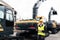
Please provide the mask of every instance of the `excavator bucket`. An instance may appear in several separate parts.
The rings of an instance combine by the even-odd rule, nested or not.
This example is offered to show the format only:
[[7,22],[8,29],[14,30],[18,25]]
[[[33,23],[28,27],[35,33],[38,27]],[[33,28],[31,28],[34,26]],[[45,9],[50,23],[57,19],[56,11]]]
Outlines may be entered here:
[[53,11],[53,15],[57,15],[57,11]]

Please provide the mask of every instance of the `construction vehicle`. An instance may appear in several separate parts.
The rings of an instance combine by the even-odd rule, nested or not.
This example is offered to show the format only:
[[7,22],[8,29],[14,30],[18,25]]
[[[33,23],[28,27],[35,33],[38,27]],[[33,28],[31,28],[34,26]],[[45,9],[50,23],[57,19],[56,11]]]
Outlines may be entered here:
[[[31,38],[31,40],[38,40],[36,39],[37,37],[37,30],[36,32],[37,25],[42,18],[43,20],[46,19],[45,17],[41,16],[37,16],[38,9],[41,3],[45,1],[43,0],[38,0],[37,3],[36,2],[33,8],[33,19],[20,20],[15,22],[16,25],[15,25],[17,33],[16,35],[19,36],[23,36],[25,38]],[[47,35],[49,35],[49,31],[51,31],[53,33],[57,33],[57,24],[55,20],[51,20],[51,11],[50,10],[48,17],[48,22],[47,19],[44,23],[47,27],[47,31],[48,29],[47,33],[46,31]],[[52,14],[54,15],[58,14],[56,13],[58,12],[53,9],[52,8],[50,9],[54,11],[53,12]]]
[[[51,33],[57,33],[59,31],[60,27],[59,27],[60,25],[59,24],[57,24],[57,22],[55,20],[51,20],[51,15],[57,15],[57,11],[55,9],[54,10],[52,6],[50,11],[48,15],[48,21],[44,23],[48,25],[46,25],[47,26],[47,29],[49,33],[51,32]],[[35,19],[35,16],[37,16],[37,12],[38,10],[37,10],[39,8],[39,4],[41,4],[38,1],[37,4],[34,6],[34,8],[33,8],[33,19]],[[37,4],[38,4],[38,5]],[[37,6],[36,5],[37,5]],[[36,7],[35,6],[36,6]]]
[[[16,25],[15,25],[17,32],[17,36],[22,36],[26,38],[31,38],[29,39],[33,40],[37,38],[37,31],[36,31],[38,23],[39,23],[39,21],[42,17],[39,18],[38,16],[38,20],[34,19],[35,20],[31,19],[27,20],[22,20],[16,21]],[[28,35],[29,35],[29,36],[28,37]]]
[[55,20],[51,20],[51,15],[57,15],[57,11],[54,9],[53,8],[52,6],[48,16],[47,28],[48,31],[49,29],[49,32],[54,34],[58,32],[58,31],[57,28],[58,30],[57,22]]
[[[33,38],[30,40],[38,40],[36,39],[37,35],[37,30],[36,32],[37,26],[38,24],[41,19],[44,20],[46,18],[43,16],[37,16],[37,12],[39,7],[42,2],[44,2],[44,0],[38,0],[37,3],[36,2],[33,8],[33,19],[20,20],[15,22],[16,23],[15,28],[16,26],[17,36],[22,36],[27,38]],[[29,37],[28,36],[29,34]]]
[[[53,9],[53,7],[51,7],[51,9],[48,15],[48,21],[44,23],[48,25],[46,25],[47,26],[47,29],[49,33],[51,32],[51,33],[57,33],[59,28],[59,26],[55,20],[51,20],[51,15],[57,15],[57,11],[55,9]],[[33,8],[33,17],[35,19],[35,16],[37,16],[37,10],[39,8],[39,5],[41,3],[37,2],[38,3],[38,5],[37,4],[34,6],[34,8]],[[37,5],[37,6],[36,6]],[[35,6],[36,6],[36,7]],[[37,6],[38,6],[38,7]],[[35,10],[36,9],[36,10]],[[52,13],[51,13],[52,12]]]
[[3,1],[1,0],[0,1],[0,40],[12,40],[12,38],[17,38],[10,35],[13,34],[14,26],[14,20],[16,16],[16,11],[13,9],[15,8],[13,8],[9,5]]

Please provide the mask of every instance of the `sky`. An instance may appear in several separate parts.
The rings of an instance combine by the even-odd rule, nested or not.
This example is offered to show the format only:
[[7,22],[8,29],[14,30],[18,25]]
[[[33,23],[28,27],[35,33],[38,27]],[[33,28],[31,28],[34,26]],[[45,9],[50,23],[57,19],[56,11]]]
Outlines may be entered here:
[[[17,19],[20,19],[18,20],[23,19],[32,19],[33,9],[34,4],[39,0],[2,0],[4,1],[14,8],[17,12]],[[55,21],[60,22],[60,18],[59,20],[60,14],[60,0],[46,0],[45,2],[41,3],[41,4],[38,10],[38,14],[36,15],[41,16],[43,16],[47,18],[48,20],[48,14],[50,10],[51,6],[52,7],[57,11],[58,15],[53,15],[51,16],[51,20],[57,20]]]

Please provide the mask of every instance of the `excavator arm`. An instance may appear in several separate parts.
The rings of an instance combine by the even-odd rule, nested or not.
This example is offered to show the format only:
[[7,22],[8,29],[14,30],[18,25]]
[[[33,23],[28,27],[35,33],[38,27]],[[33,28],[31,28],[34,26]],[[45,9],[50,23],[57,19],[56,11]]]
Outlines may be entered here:
[[33,19],[35,19],[37,15],[39,6],[42,5],[40,4],[46,0],[38,0],[35,4],[33,8]]

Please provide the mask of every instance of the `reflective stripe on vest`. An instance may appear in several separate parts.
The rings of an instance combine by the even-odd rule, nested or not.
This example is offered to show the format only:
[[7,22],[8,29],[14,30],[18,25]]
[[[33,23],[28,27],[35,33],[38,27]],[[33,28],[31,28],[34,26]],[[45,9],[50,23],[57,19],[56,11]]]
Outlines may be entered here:
[[45,36],[45,33],[41,32],[44,31],[44,25],[40,27],[38,27],[38,35]]

